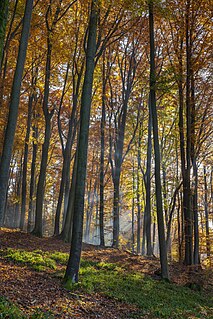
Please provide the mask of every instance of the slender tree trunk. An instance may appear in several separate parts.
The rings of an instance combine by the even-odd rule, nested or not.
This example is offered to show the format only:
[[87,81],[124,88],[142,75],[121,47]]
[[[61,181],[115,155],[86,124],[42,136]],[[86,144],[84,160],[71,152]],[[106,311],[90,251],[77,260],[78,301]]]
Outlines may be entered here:
[[[191,144],[191,159],[193,170],[194,190],[192,196],[192,203],[194,222],[194,262],[195,266],[200,264],[199,248],[199,231],[198,210],[198,171],[196,155],[196,133],[195,129],[196,123],[196,115],[195,94],[195,88],[194,73],[191,66],[190,74],[191,78],[190,77],[191,91]],[[192,33],[192,29],[191,27],[190,34],[190,47],[192,47],[192,41],[193,43],[192,37],[193,37]]]
[[118,248],[119,242],[119,233],[120,223],[119,208],[120,190],[120,168],[119,166],[115,166],[115,169],[113,181],[114,188],[113,205],[113,242],[112,246],[116,248]]
[[146,253],[146,226],[147,222],[146,217],[147,219],[146,211],[144,211],[143,219],[143,223],[142,238],[142,246],[141,253],[144,257]]
[[[30,185],[30,193],[29,204],[28,219],[27,230],[28,232],[32,231],[34,220],[33,215],[34,217],[34,199],[35,181],[36,163],[37,151],[38,147],[37,146],[37,142],[34,142],[33,140],[33,150],[31,166],[31,170]],[[35,126],[33,129],[33,136],[36,140],[38,137],[38,130]]]
[[153,224],[153,243],[152,247],[153,253],[154,255],[156,240],[156,221],[154,217]]
[[65,183],[64,197],[63,214],[63,219],[62,228],[64,227],[65,219],[66,219],[66,215],[68,207],[69,198],[70,188],[71,187],[70,182],[71,184],[70,179],[71,181],[70,174],[71,174],[70,171],[70,165],[68,165],[67,173]]
[[92,184],[91,178],[88,184],[90,185],[87,185],[88,190],[87,191],[87,201],[86,218],[86,225],[85,229],[84,240],[87,242],[89,239],[90,226],[91,218],[91,207],[92,203],[91,196],[92,188],[91,190]]
[[[17,172],[16,177],[17,181],[16,186],[16,197],[15,212],[15,219],[14,217],[16,227],[18,227],[18,226],[20,222],[20,209],[21,193],[21,182],[22,170],[22,166],[21,164]],[[21,160],[22,162],[22,158],[21,156]],[[9,226],[11,226],[10,224]]]
[[134,248],[135,244],[135,232],[134,234],[135,230],[135,166],[134,161],[133,159],[133,163],[132,178],[132,251],[134,254],[135,246]]
[[83,228],[84,206],[85,185],[87,161],[88,141],[90,117],[91,103],[92,95],[93,79],[95,64],[96,43],[96,39],[98,16],[98,4],[96,0],[92,0],[92,5],[88,30],[88,35],[86,53],[86,67],[81,101],[80,124],[80,129],[78,147],[77,165],[76,186],[74,205],[74,210],[73,227],[71,249],[65,275],[65,281],[74,283],[78,282],[80,261],[81,256],[82,244]]
[[199,249],[199,230],[198,211],[198,174],[196,160],[194,157],[193,163],[193,167],[194,183],[194,191],[192,197],[192,201],[194,217],[194,264],[196,265],[200,264]]
[[60,237],[66,242],[71,242],[72,232],[73,223],[74,207],[74,202],[76,185],[77,167],[77,151],[76,151],[74,163],[73,168],[71,185],[69,193],[68,205],[64,223],[62,231]]
[[73,122],[72,124],[70,120],[69,127],[69,129],[66,147],[65,150],[63,165],[62,172],[62,176],[60,186],[58,201],[56,210],[55,221],[54,234],[55,236],[59,235],[60,218],[61,212],[62,203],[64,195],[65,187],[68,173],[70,172],[69,168],[71,160],[72,139],[73,127]]
[[152,139],[151,135],[152,127],[152,117],[150,107],[150,101],[149,104],[149,114],[148,133],[147,153],[147,157],[146,176],[146,203],[145,212],[146,218],[145,231],[146,235],[147,251],[147,255],[150,256],[154,253],[152,252],[151,237],[151,167],[152,147]]
[[154,25],[153,6],[153,2],[154,1],[150,0],[149,5],[149,21],[150,43],[150,105],[152,113],[153,129],[154,146],[155,160],[155,177],[156,197],[157,211],[158,231],[160,251],[161,273],[162,278],[168,279],[169,275],[168,270],[167,253],[165,237],[164,223],[162,201],[161,179],[160,172],[160,153],[158,133],[158,122],[156,104],[156,86],[155,63],[155,55],[154,32]]
[[100,216],[99,222],[100,226],[100,246],[104,246],[105,245],[104,236],[104,163],[105,143],[105,119],[106,115],[105,106],[105,98],[106,100],[105,94],[106,88],[105,71],[105,67],[104,63],[105,61],[103,57],[103,76],[102,83],[103,81],[102,88],[102,108],[101,127],[101,145],[100,164],[100,212],[99,216]]
[[178,199],[177,214],[178,230],[178,252],[179,262],[181,262],[182,258],[182,245],[181,236],[182,238],[181,233],[181,221],[180,206],[180,196],[178,193]]
[[[74,123],[76,115],[77,107],[77,100],[80,84],[80,77],[81,79],[80,75],[77,82],[77,94],[73,94],[73,105],[71,115],[69,122],[69,126],[67,140],[66,145],[63,156],[63,161],[62,174],[59,193],[58,201],[56,210],[55,221],[54,234],[55,236],[59,235],[60,217],[63,198],[65,193],[66,195],[69,194],[70,178],[70,169],[71,155],[71,151],[74,140],[75,133],[74,130]],[[68,75],[69,68],[69,64],[68,63],[63,91],[61,99],[60,108],[61,108],[65,91]],[[67,206],[68,202],[68,200],[67,195],[64,199],[66,202],[64,206]],[[60,118],[58,118],[58,121],[60,121]],[[68,207],[64,207],[66,211],[66,209]],[[60,117],[60,112],[59,115]]]
[[4,45],[5,35],[7,21],[8,13],[8,8],[9,0],[4,0],[0,2],[0,75],[1,73],[2,61]]
[[18,109],[20,97],[21,84],[25,61],[29,34],[30,26],[33,4],[33,0],[27,0],[24,15],[23,21],[23,25],[20,42],[18,55],[16,67],[13,82],[10,101],[9,110],[8,120],[6,129],[2,154],[1,158],[0,169],[0,226],[2,225],[2,221],[4,213],[6,194],[9,176],[10,161],[11,159],[14,140],[15,133],[18,114]]
[[26,205],[27,185],[27,174],[28,154],[28,147],[30,134],[31,120],[32,113],[33,99],[33,95],[30,95],[29,99],[28,108],[27,128],[25,139],[24,156],[23,167],[22,186],[22,192],[21,209],[20,228],[22,230],[24,229],[25,219],[26,209]]
[[48,154],[49,147],[51,135],[51,120],[52,114],[49,114],[45,119],[45,136],[44,143],[42,146],[42,156],[40,170],[37,188],[36,199],[35,223],[35,225],[32,233],[38,237],[42,237],[43,233],[43,213],[42,215],[44,198],[45,190],[44,192],[45,187],[46,171],[47,168]]
[[[18,2],[18,0],[15,0],[15,5],[14,3],[13,11],[10,18],[10,23],[8,28],[7,37],[6,37],[4,46],[2,48],[2,52],[0,62],[0,106],[1,108],[4,94],[4,87],[7,69],[8,59],[8,54],[9,44],[12,39],[12,37],[13,39],[15,34],[14,30],[12,33],[12,29],[14,22],[15,19]],[[3,6],[8,5],[9,1],[7,0],[3,1],[1,1],[1,2]],[[4,32],[2,28],[2,42],[5,35],[3,35]],[[2,24],[3,26],[5,22],[4,18],[3,17]],[[6,11],[4,11],[3,16],[5,12]]]
[[191,49],[189,41],[189,32],[190,32],[189,28],[190,0],[187,0],[186,9],[186,70],[187,74],[186,75],[186,124],[187,128],[186,141],[186,159],[185,182],[185,200],[186,198],[185,204],[186,204],[184,212],[185,226],[185,259],[184,261],[186,265],[192,265],[193,261],[193,245],[192,241],[193,233],[192,226],[193,218],[192,220],[191,201],[191,186],[190,179],[191,157],[191,110],[190,88],[191,72]]
[[207,182],[207,178],[206,174],[207,174],[205,165],[203,170],[204,174],[204,192],[205,190],[204,197],[204,201],[205,215],[205,219],[206,237],[206,245],[207,257],[210,257],[210,240],[209,223],[209,219],[208,202],[208,198],[207,194],[208,194]]
[[139,133],[138,149],[137,168],[137,253],[139,254],[141,251],[141,211],[140,194],[140,178],[139,174],[141,162],[141,158],[140,149],[141,145],[140,136],[141,134]]
[[162,165],[162,171],[163,187],[163,204],[164,208],[165,218],[166,227],[168,227],[168,223],[169,219],[168,212],[167,195],[166,178],[166,169],[164,163]]

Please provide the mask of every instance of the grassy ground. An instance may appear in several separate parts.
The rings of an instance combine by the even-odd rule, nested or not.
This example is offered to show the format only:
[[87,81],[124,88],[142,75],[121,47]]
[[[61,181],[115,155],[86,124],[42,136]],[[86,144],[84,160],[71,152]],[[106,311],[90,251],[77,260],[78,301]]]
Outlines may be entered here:
[[0,297],[0,318],[9,319],[54,319],[54,316],[50,313],[45,313],[41,311],[38,310],[36,311],[31,315],[27,316],[14,304],[10,302],[10,301],[3,297]]
[[[149,276],[145,275],[139,271],[129,270],[128,272],[122,264],[96,261],[83,259],[81,263],[80,278],[80,282],[74,285],[69,282],[65,288],[69,290],[74,295],[88,294],[92,295],[99,294],[127,304],[133,304],[138,308],[134,314],[130,314],[129,318],[157,318],[178,319],[213,318],[213,302],[210,296],[201,291],[194,291],[189,288],[153,279]],[[57,251],[51,251],[51,252],[39,250],[29,251],[9,248],[0,251],[1,255],[4,259],[17,264],[21,264],[31,268],[37,271],[49,273],[49,280],[54,277],[62,279],[69,254]],[[17,319],[26,318],[14,305],[14,307],[4,298],[0,300],[0,309],[3,314],[0,318],[11,318]],[[28,318],[52,318],[50,314],[38,312]]]

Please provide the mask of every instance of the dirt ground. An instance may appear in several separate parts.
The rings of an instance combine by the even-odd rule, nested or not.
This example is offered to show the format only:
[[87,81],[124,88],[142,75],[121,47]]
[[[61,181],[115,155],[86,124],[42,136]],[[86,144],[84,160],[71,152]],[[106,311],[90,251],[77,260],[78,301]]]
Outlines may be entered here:
[[[99,294],[83,294],[79,295],[68,291],[64,288],[59,278],[52,276],[51,272],[37,272],[26,266],[19,265],[7,260],[0,254],[0,278],[1,282],[0,289],[0,295],[8,298],[22,309],[24,313],[29,313],[38,308],[44,311],[52,311],[56,318],[79,318],[86,319],[98,318],[115,319],[138,318],[147,318],[144,316],[140,315],[140,310],[135,306],[128,305],[106,297]],[[159,260],[155,258],[147,258],[135,255],[128,252],[109,248],[105,249],[95,246],[84,244],[82,256],[85,260],[102,261],[121,264],[128,270],[136,270],[158,279]],[[26,233],[18,231],[6,229],[0,229],[0,250],[9,248],[18,249],[22,249],[30,251],[41,249],[44,251],[57,251],[69,253],[70,248],[70,244],[65,243],[58,239],[54,238],[38,238]],[[213,286],[213,278],[212,273],[208,270],[201,273],[185,271],[185,267],[175,263],[170,266],[170,276],[172,281],[178,284],[185,284],[197,278],[203,282],[204,289],[211,290]]]

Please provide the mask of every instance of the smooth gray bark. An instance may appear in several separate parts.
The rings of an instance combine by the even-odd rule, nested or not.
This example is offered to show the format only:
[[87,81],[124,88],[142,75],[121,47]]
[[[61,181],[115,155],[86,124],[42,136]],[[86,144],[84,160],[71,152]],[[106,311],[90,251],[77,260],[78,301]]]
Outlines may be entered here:
[[34,97],[32,93],[29,97],[28,108],[27,127],[25,138],[24,155],[23,166],[22,185],[21,207],[20,229],[22,230],[24,229],[25,221],[26,207],[27,187],[27,171],[28,157],[28,153],[29,145],[28,147],[30,134],[31,122],[32,113],[33,101]]
[[[31,166],[30,188],[29,206],[28,215],[28,219],[27,230],[28,232],[32,231],[33,226],[34,222],[34,207],[35,209],[34,200],[35,182],[36,165],[37,149],[38,149],[37,142],[33,141],[33,150]],[[35,127],[33,127],[33,136],[36,140],[38,137],[38,129]]]
[[95,65],[96,43],[96,39],[98,19],[99,12],[98,9],[98,1],[93,0],[92,5],[88,30],[88,35],[86,51],[86,67],[81,101],[80,124],[80,128],[78,145],[77,164],[76,186],[74,204],[73,230],[70,254],[66,270],[65,277],[66,282],[70,281],[74,283],[78,282],[80,262],[82,246],[83,227],[84,207],[85,184],[86,178],[88,143],[89,132],[90,114],[92,98],[93,77],[94,73]]
[[74,209],[75,189],[76,185],[77,167],[77,153],[76,151],[75,157],[72,174],[72,178],[71,185],[69,193],[68,205],[64,223],[62,231],[60,235],[61,238],[66,242],[71,242],[72,234],[73,221]]
[[17,61],[13,82],[10,100],[8,120],[6,129],[5,133],[3,149],[1,158],[0,169],[0,226],[2,225],[2,221],[4,213],[5,204],[7,188],[9,176],[9,171],[12,152],[14,141],[16,127],[18,115],[18,111],[22,78],[26,56],[28,41],[30,26],[33,4],[33,0],[27,0],[26,3],[23,21],[23,24],[21,36]]
[[0,75],[1,73],[2,60],[4,44],[5,36],[6,27],[8,14],[8,7],[9,1],[7,0],[4,0],[0,1]]
[[155,166],[155,180],[156,200],[157,212],[158,232],[160,253],[161,273],[162,278],[167,279],[169,278],[168,268],[167,253],[165,237],[164,221],[163,212],[162,197],[161,180],[161,176],[160,174],[161,170],[160,149],[159,145],[158,128],[158,120],[156,104],[156,81],[155,58],[155,54],[154,31],[154,25],[153,4],[152,0],[149,3],[149,22],[150,44],[150,106],[152,114],[153,137],[154,141]]
[[152,119],[150,107],[150,101],[149,103],[149,113],[148,130],[148,134],[147,153],[146,174],[145,179],[146,177],[146,204],[145,208],[146,222],[144,226],[145,227],[146,241],[146,248],[147,248],[146,252],[149,257],[153,254],[152,250],[151,239],[151,167],[152,147],[152,141],[151,137],[152,125]]
[[208,200],[208,191],[207,182],[207,178],[206,174],[207,174],[205,165],[203,169],[204,177],[204,191],[205,191],[204,195],[204,199],[205,217],[205,221],[206,239],[206,245],[207,257],[210,257],[211,249],[210,237],[209,222],[209,217]]
[[104,246],[105,245],[104,234],[104,163],[105,143],[105,131],[106,111],[106,105],[105,107],[106,101],[106,95],[105,97],[106,91],[106,87],[105,66],[105,61],[103,56],[103,65],[102,94],[102,106],[101,127],[101,144],[100,165],[100,200],[99,217],[100,237],[100,246]]

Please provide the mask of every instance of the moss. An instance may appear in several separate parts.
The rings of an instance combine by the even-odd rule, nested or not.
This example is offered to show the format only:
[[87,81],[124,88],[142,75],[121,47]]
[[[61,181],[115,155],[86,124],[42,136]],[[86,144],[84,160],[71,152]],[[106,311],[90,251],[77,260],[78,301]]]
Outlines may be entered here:
[[69,255],[70,254],[54,251],[56,252],[51,253],[49,256],[50,258],[54,260],[58,263],[62,265],[66,265],[68,261]]
[[[165,281],[154,280],[150,277],[146,277],[139,272],[127,272],[124,267],[110,263],[81,260],[80,281],[78,284],[73,284],[71,280],[68,280],[65,285],[66,289],[74,291],[78,294],[79,292],[96,293],[102,294],[120,301],[131,304],[135,304],[140,310],[144,316],[148,315],[148,318],[170,318],[174,319],[201,318],[213,318],[213,301],[202,292],[193,290],[186,287],[181,287]],[[59,252],[50,253],[39,250],[31,252],[9,249],[1,252],[4,256],[16,262],[25,264],[37,270],[56,269],[57,265],[67,265],[68,254]],[[54,274],[63,278],[63,273],[58,274],[56,270]],[[16,316],[10,318],[20,318]],[[40,318],[39,316],[33,318]]]
[[18,308],[18,307],[14,305],[5,298],[0,296],[0,317],[1,319],[5,318],[16,319],[22,319],[26,318]]
[[[80,274],[80,281],[78,285],[72,285],[71,290],[80,289],[90,293],[97,292],[116,299],[126,303],[135,304],[142,310],[144,315],[150,314],[152,318],[161,318],[186,319],[191,317],[196,318],[211,318],[213,305],[212,300],[202,293],[192,291],[186,287],[182,287],[163,281],[157,281],[138,272],[132,272],[126,273],[121,267],[117,267],[113,264],[101,263],[91,264],[87,263],[86,267],[81,267]],[[203,317],[202,313],[207,313],[206,317]]]
[[7,249],[7,250],[3,252],[4,257],[14,261],[15,262],[25,264],[32,267],[34,269],[38,271],[42,271],[46,269],[47,268],[56,269],[56,264],[55,260],[49,257],[49,254],[38,250],[31,252],[16,249]]
[[44,313],[44,312],[38,309],[32,314],[28,316],[24,315],[23,313],[16,305],[12,303],[4,297],[0,296],[0,319],[24,319],[54,319],[54,316],[49,312]]

